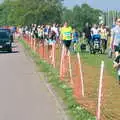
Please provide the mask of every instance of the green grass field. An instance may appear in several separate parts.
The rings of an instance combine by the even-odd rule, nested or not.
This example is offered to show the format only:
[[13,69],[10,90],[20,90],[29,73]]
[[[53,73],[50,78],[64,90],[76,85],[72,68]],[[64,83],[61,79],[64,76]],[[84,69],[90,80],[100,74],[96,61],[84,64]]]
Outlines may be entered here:
[[111,75],[115,77],[116,73],[116,72],[113,68],[113,60],[107,57],[107,55],[99,54],[95,54],[95,55],[87,53],[81,53],[81,56],[85,63],[86,63],[92,66],[96,67],[100,67],[101,61],[103,60],[105,64],[105,70],[107,70],[110,74]]

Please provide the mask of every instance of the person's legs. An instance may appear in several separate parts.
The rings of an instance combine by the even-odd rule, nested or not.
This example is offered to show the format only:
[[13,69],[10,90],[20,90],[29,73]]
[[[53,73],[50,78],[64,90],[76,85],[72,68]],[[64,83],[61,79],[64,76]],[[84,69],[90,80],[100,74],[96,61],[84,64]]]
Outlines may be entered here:
[[114,47],[115,55],[115,59],[119,54],[118,50],[119,52],[119,47],[115,45]]
[[49,56],[51,59],[52,55],[52,46],[53,42],[52,39],[49,39],[48,42],[48,48]]
[[72,40],[63,40],[63,43],[65,47],[65,56],[69,54],[68,53],[71,43]]
[[118,51],[115,52],[115,57],[119,56],[118,55]]
[[87,39],[87,43],[90,47],[90,43],[92,38],[89,36]]
[[76,51],[76,47],[77,43],[75,41],[73,46],[74,48],[74,53]]
[[77,42],[73,39],[71,44],[72,46],[72,51],[75,51],[75,42]]
[[66,46],[66,55],[69,55],[68,52],[70,49],[71,44],[72,40],[68,40]]
[[104,54],[107,47],[107,40],[105,39],[101,39],[101,47],[103,51]]
[[120,75],[118,75],[118,83],[120,86]]
[[107,40],[105,38],[105,51],[107,48]]

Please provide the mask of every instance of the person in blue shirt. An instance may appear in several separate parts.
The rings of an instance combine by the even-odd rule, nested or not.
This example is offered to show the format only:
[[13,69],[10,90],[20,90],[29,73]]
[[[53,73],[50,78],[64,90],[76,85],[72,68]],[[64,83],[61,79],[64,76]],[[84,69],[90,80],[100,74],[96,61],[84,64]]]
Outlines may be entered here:
[[73,50],[76,51],[76,46],[79,39],[79,35],[76,29],[74,27],[73,29],[73,35],[72,33],[73,37],[73,41],[72,39],[73,45]]

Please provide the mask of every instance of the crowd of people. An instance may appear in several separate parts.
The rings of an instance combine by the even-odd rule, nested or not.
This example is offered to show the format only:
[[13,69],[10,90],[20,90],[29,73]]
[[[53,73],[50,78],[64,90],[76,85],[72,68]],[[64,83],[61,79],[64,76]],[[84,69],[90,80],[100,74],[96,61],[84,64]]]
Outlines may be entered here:
[[90,43],[93,43],[94,38],[95,39],[97,39],[99,43],[99,49],[101,46],[102,51],[103,49],[102,53],[106,53],[105,52],[108,46],[110,34],[110,29],[106,26],[103,24],[98,25],[94,24],[91,28],[88,24],[86,24],[84,30],[83,28],[83,32],[85,36],[85,37],[87,40],[88,45],[91,47],[92,44]]
[[[89,45],[91,40],[94,35],[99,35],[100,37],[101,43],[104,43],[104,50],[106,50],[108,46],[109,52],[111,52],[113,57],[113,61],[114,65],[112,66],[117,70],[118,82],[120,86],[120,18],[117,18],[115,21],[115,25],[110,29],[104,25],[103,24],[98,26],[94,25],[93,26],[91,29],[88,25],[88,23],[86,26],[84,30],[85,36],[87,38],[88,42]],[[109,46],[108,44],[109,41]]]
[[79,38],[79,32],[75,29],[77,28],[69,26],[67,22],[66,22],[62,25],[57,24],[49,25],[39,25],[33,24],[29,26],[24,26],[26,27],[19,28],[19,31],[22,35],[27,34],[31,35],[34,39],[35,38],[37,43],[48,43],[48,45],[51,45],[55,43],[63,43],[68,51],[69,47],[70,48],[72,42],[73,44],[73,48],[75,51],[76,43],[78,42]]
[[[77,31],[75,27],[69,26],[67,22],[66,22],[62,25],[57,24],[49,25],[39,25],[33,24],[29,26],[22,27],[19,31],[22,33],[20,34],[29,34],[34,38],[38,41],[36,42],[47,42],[49,44],[55,43],[59,43],[60,42],[61,44],[61,40],[64,42],[62,42],[66,47],[67,49],[70,48],[72,42],[73,43],[72,46],[73,44],[73,49],[75,52],[76,48],[76,44],[79,43],[77,42],[82,40],[80,39],[81,35],[80,32]],[[85,36],[84,39],[86,42],[86,44],[90,46],[91,40],[92,42],[92,37],[95,35],[100,35],[100,39],[104,45],[104,53],[107,48],[108,44],[108,39],[109,41],[108,37],[110,36],[110,29],[109,29],[104,25],[103,24],[98,26],[95,24],[94,23],[93,27],[89,27],[89,26],[90,25],[86,24],[84,29],[83,29],[82,33],[84,33],[83,36]]]
[[[57,43],[63,41],[62,43],[67,47],[65,48],[70,48],[71,43],[73,43],[74,49],[76,44],[76,43],[81,40],[80,38],[81,36],[78,31],[77,31],[75,27],[70,27],[66,21],[63,25],[56,24],[50,25],[40,25],[32,24],[32,25],[19,28],[19,32],[22,34],[29,34],[34,38],[35,38],[37,42],[47,42],[48,44]],[[82,32],[84,37],[84,40],[86,40],[86,44],[90,46],[90,44],[92,40],[95,35],[99,35],[100,37],[100,41],[103,41],[100,43],[104,43],[104,54],[107,48],[108,47],[112,49],[113,49],[113,45],[115,49],[115,55],[116,57],[118,53],[117,50],[118,48],[116,44],[117,44],[115,39],[114,43],[113,40],[115,38],[112,38],[114,35],[113,36],[113,32],[117,30],[114,29],[119,29],[116,26],[118,26],[118,24],[116,21],[116,25],[115,27],[111,29],[110,29],[103,24],[99,25],[94,24],[91,28],[88,24],[88,22],[85,26]],[[110,36],[112,40],[108,39],[110,38]],[[109,47],[108,44],[108,43],[110,43]]]
[[[70,49],[71,43],[73,46],[73,50],[77,49],[76,48],[77,42],[78,44],[80,40],[81,41],[80,37],[81,37],[79,33],[76,29],[76,28],[71,26],[66,22],[62,25],[57,24],[49,25],[40,25],[32,24],[32,25],[19,28],[19,31],[22,35],[27,34],[31,35],[35,39],[37,43],[48,43],[48,45],[51,45],[55,43],[61,43],[65,46],[66,50],[66,56]],[[101,44],[99,45],[103,45],[104,53],[106,52],[107,48],[113,53],[114,59],[114,68],[118,69],[117,70],[119,82],[120,85],[120,19],[116,19],[115,25],[111,29],[107,27],[103,24],[99,25],[94,24],[91,28],[88,23],[85,26],[82,32],[83,34],[81,35],[83,35],[82,39],[86,40],[86,44],[89,46],[91,46],[91,42],[93,42],[94,35],[95,36],[99,36],[100,40],[99,38]],[[109,42],[109,46],[108,44]]]

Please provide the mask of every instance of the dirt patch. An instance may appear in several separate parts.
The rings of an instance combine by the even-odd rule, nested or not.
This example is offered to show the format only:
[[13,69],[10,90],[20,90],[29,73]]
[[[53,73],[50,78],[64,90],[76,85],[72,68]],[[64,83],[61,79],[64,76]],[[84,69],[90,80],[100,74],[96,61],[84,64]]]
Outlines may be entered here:
[[[72,85],[74,93],[75,96],[77,101],[91,113],[95,115],[96,115],[97,102],[98,90],[99,84],[100,68],[91,66],[87,64],[82,61],[83,76],[84,80],[85,93],[85,97],[84,98],[82,97],[81,96],[79,92],[80,90],[80,80],[78,64],[77,57],[76,55],[71,55],[72,73],[72,79],[74,83],[74,85]],[[101,120],[119,120],[120,118],[120,112],[119,114],[120,108],[120,97],[119,90],[120,88],[118,84],[117,85],[117,80],[113,77],[105,70],[104,72],[103,89],[102,103],[101,110],[101,116],[102,116]],[[60,62],[61,50],[59,49],[57,50],[56,51],[56,66],[59,71],[60,66]],[[64,79],[64,80],[68,81],[71,86],[70,81],[69,70]],[[74,88],[77,87],[77,89]]]
[[[120,118],[120,112],[119,114],[120,108],[120,97],[119,90],[120,88],[118,84],[117,85],[117,80],[113,77],[105,70],[104,72],[103,89],[102,103],[101,110],[102,119],[100,120],[119,120]],[[99,84],[100,68],[90,66],[82,61],[83,75],[84,81],[85,93],[85,97],[83,98],[78,99],[78,102],[84,106],[88,111],[93,113],[94,115],[96,114],[97,102],[98,90]]]

